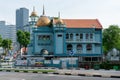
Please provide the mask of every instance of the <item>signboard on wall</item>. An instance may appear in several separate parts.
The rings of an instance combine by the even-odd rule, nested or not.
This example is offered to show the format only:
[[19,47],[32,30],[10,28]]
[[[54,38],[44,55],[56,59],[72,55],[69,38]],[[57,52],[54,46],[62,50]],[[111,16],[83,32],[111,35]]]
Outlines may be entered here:
[[60,60],[53,60],[53,64],[60,64]]
[[51,60],[46,60],[45,59],[44,64],[51,64]]
[[23,65],[21,66],[27,65],[27,60],[16,60],[16,64],[14,65]]

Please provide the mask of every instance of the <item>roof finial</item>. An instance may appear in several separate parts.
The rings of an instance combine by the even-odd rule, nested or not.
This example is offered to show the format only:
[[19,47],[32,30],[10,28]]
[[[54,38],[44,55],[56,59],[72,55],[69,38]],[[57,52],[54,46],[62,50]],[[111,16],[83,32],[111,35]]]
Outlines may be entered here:
[[60,12],[58,12],[58,17],[60,20]]
[[33,12],[35,12],[35,6],[33,6]]
[[43,15],[45,15],[44,4],[43,6]]

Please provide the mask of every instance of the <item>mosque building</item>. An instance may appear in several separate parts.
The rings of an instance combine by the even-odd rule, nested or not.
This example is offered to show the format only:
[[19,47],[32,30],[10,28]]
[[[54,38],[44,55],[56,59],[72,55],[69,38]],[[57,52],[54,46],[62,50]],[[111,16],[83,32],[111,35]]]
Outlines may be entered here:
[[29,25],[24,29],[30,32],[31,38],[30,36],[31,42],[28,46],[28,55],[31,56],[27,58],[31,61],[33,61],[28,65],[33,65],[36,61],[40,62],[39,61],[43,62],[43,65],[49,67],[69,68],[72,67],[81,67],[85,65],[90,65],[92,64],[101,62],[102,58],[102,26],[99,21],[98,19],[61,19],[60,16],[60,12],[58,16],[59,17],[54,17],[46,16],[45,13],[44,6],[43,8],[43,12],[41,16],[39,17],[36,12],[34,8],[33,11],[30,16],[31,20],[29,23],[31,25]]

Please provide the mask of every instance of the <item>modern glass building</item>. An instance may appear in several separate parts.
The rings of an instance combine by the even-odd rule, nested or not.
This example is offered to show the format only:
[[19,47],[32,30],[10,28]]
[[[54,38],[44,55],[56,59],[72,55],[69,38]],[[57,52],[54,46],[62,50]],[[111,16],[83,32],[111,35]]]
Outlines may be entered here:
[[4,21],[0,21],[0,34],[3,39],[8,39],[12,40],[13,43],[17,42],[16,41],[16,26],[14,25],[6,25],[6,22]]
[[[14,49],[17,48],[13,45],[16,44],[16,26],[14,25],[9,25],[5,23],[7,22],[3,21],[0,21],[0,34],[3,40],[4,39],[9,39],[13,42],[12,43],[13,50],[12,50],[14,53]],[[2,48],[1,49],[2,51]]]
[[29,20],[29,10],[26,8],[19,8],[21,9],[17,9],[16,12],[16,23],[17,31],[18,29],[23,30],[25,25],[27,25]]

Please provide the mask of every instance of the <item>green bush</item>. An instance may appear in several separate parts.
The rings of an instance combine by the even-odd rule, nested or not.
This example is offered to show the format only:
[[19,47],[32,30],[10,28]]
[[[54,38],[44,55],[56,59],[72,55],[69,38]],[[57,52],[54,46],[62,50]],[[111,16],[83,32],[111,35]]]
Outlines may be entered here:
[[109,62],[107,60],[105,63],[104,61],[101,65],[100,63],[100,68],[108,70],[113,68],[111,67]]
[[111,63],[107,61],[100,64],[100,66],[101,69],[106,69],[107,70],[115,68],[114,67],[114,66],[118,66],[117,70],[120,70],[120,64]]
[[100,69],[100,65],[98,64],[94,64],[94,68],[95,70],[99,70]]

